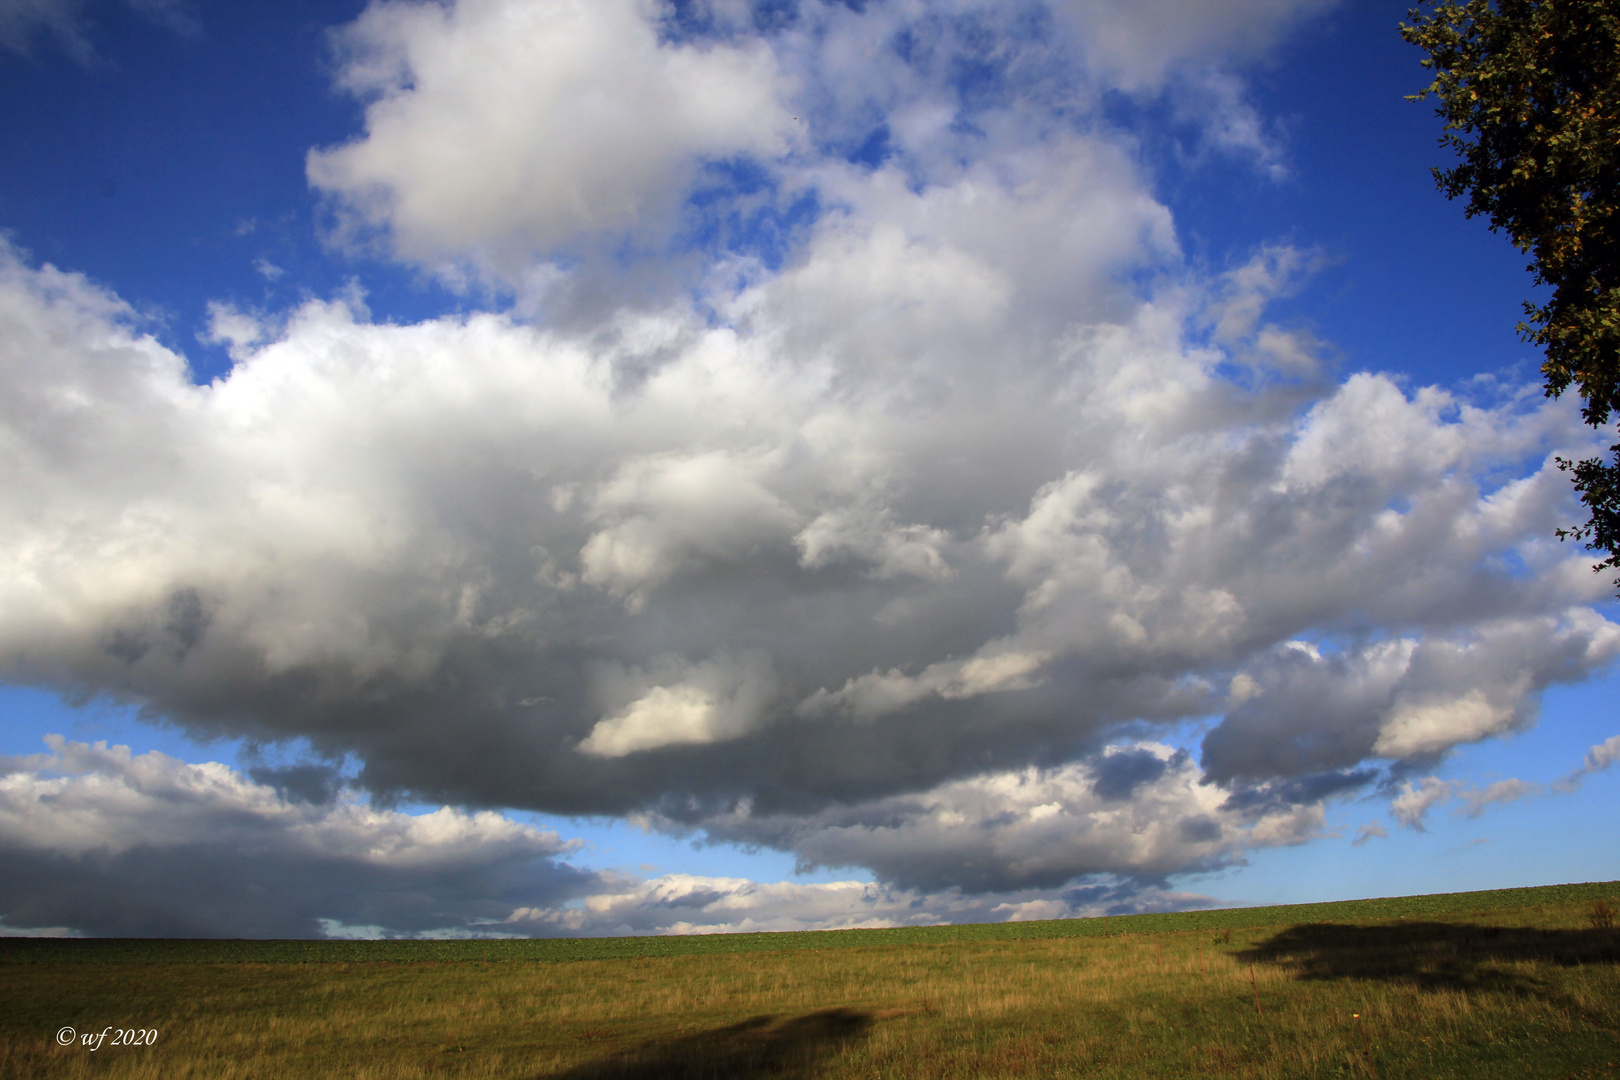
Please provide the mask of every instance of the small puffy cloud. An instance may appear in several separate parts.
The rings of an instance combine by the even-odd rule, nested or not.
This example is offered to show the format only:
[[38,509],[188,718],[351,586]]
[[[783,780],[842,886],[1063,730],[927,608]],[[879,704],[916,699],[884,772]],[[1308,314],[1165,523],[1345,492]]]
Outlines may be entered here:
[[1377,823],[1369,823],[1358,830],[1356,837],[1352,842],[1352,846],[1362,846],[1374,839],[1388,838],[1388,831],[1381,825]]
[[215,301],[208,304],[209,321],[207,331],[203,338],[206,342],[226,346],[233,357],[242,353],[250,346],[266,337],[266,328],[256,316],[230,305]]
[[1616,760],[1620,760],[1620,735],[1616,735],[1592,747],[1585,756],[1582,767],[1573,775],[1582,776],[1608,769]]
[[1401,793],[1392,801],[1391,810],[1398,822],[1420,832],[1424,832],[1424,820],[1429,810],[1439,803],[1452,797],[1460,785],[1454,781],[1447,781],[1431,776],[1420,779],[1415,786],[1411,780],[1404,781]]
[[1253,332],[1269,301],[1297,286],[1308,259],[1308,253],[1289,246],[1268,246],[1255,253],[1247,262],[1226,272],[1219,281],[1219,301],[1212,312],[1216,317],[1215,338],[1220,341],[1240,340]]
[[1489,806],[1509,803],[1525,797],[1543,794],[1545,790],[1542,785],[1527,782],[1514,778],[1494,782],[1482,789],[1465,791],[1461,796],[1465,804],[1463,811],[1469,818],[1478,818]]

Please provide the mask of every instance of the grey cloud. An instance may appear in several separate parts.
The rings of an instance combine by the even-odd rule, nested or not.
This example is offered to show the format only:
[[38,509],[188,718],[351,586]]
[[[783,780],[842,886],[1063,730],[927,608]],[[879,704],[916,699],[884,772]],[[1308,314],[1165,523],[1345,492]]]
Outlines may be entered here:
[[304,763],[277,767],[261,765],[248,768],[247,775],[253,782],[273,788],[283,799],[320,805],[328,804],[338,796],[344,785],[344,779],[338,767],[317,763]]
[[1027,889],[998,894],[969,895],[953,889],[931,894],[861,880],[811,884],[791,882],[759,883],[744,879],[667,875],[589,897],[584,904],[560,908],[520,908],[509,917],[502,929],[533,935],[751,932],[938,925],[946,923],[1020,921],[1190,909],[1211,906],[1211,898],[1128,881],[1067,889]]
[[1466,804],[1464,812],[1469,818],[1476,818],[1482,815],[1489,806],[1509,803],[1525,797],[1543,794],[1545,787],[1512,778],[1495,782],[1482,789],[1465,792],[1462,796]]
[[1129,799],[1141,784],[1154,782],[1164,775],[1171,762],[1146,749],[1134,749],[1103,755],[1095,763],[1092,790],[1099,797],[1112,800]]
[[1352,842],[1352,846],[1360,847],[1374,839],[1380,839],[1387,838],[1388,832],[1382,825],[1375,823],[1370,823],[1359,828],[1356,838]]
[[1224,804],[1226,808],[1254,815],[1270,809],[1319,803],[1351,792],[1375,782],[1381,774],[1375,769],[1344,769],[1312,774],[1290,780],[1277,780],[1255,786],[1236,785]]
[[63,926],[97,936],[320,937],[331,924],[379,926],[398,934],[488,933],[520,905],[555,903],[599,891],[613,881],[558,860],[573,849],[556,837],[492,814],[470,815],[447,808],[415,818],[345,799],[294,799],[216,763],[190,765],[157,753],[132,756],[126,748],[66,742],[52,737],[52,753],[7,761],[0,787],[0,849],[9,872],[0,879],[0,920],[14,929]]
[[1057,887],[1078,877],[1161,881],[1168,875],[1229,865],[1250,848],[1303,842],[1321,828],[1321,805],[1233,806],[1218,788],[1205,783],[1187,754],[1154,744],[1113,749],[1083,765],[984,774],[915,794],[831,807],[809,816],[760,814],[751,806],[705,823],[712,838],[793,849],[806,867],[858,865],[872,868],[882,880],[928,892],[955,887],[968,894]]
[[1392,801],[1391,810],[1398,822],[1418,832],[1425,832],[1424,823],[1428,811],[1436,805],[1452,797],[1460,785],[1453,781],[1447,781],[1431,776],[1420,779],[1415,785],[1411,780],[1404,781],[1401,793]]
[[1616,760],[1620,760],[1620,735],[1616,735],[1592,747],[1585,756],[1582,766],[1570,774],[1565,783],[1577,783],[1586,776],[1608,769]]
[[1336,0],[1241,0],[1213,5],[1193,0],[1054,0],[1052,7],[1073,23],[1090,64],[1124,88],[1139,91],[1157,88],[1179,68],[1202,66],[1199,61],[1246,59],[1256,56],[1305,18],[1330,8]]
[[[132,755],[124,748],[52,740],[52,753],[0,760],[0,853],[12,871],[0,884],[0,933],[231,937],[466,936],[726,932],[894,926],[1067,917],[1205,906],[1213,901],[1131,877],[1074,889],[1026,888],[968,894],[954,887],[931,893],[860,880],[826,883],[765,882],[675,874],[644,880],[592,873],[561,861],[575,846],[494,814],[468,815],[447,808],[414,818],[365,806],[345,796],[316,807],[216,763],[190,765],[157,753]],[[268,770],[284,780],[290,770]]]
[[1540,691],[1554,682],[1579,682],[1608,664],[1620,648],[1615,628],[1588,609],[1572,609],[1563,615],[1488,621],[1471,626],[1467,633],[1363,643],[1326,655],[1300,641],[1284,644],[1234,679],[1234,697],[1242,699],[1204,740],[1203,759],[1212,776],[1223,781],[1348,768],[1369,757],[1423,761],[1454,746],[1519,730],[1534,720]]

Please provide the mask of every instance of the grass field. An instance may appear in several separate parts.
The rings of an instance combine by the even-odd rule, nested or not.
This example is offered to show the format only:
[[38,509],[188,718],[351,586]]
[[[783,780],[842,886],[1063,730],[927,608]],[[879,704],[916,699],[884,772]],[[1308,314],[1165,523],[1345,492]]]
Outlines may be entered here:
[[[877,931],[533,942],[338,942],[0,941],[0,1077],[506,1077],[566,1080],[789,1077],[1471,1077],[1512,1079],[1620,1077],[1620,933],[1603,918],[1620,906],[1620,882],[1302,906],[1052,922]],[[157,1030],[155,1046],[58,1045],[55,1032],[67,1025],[79,1032]]]

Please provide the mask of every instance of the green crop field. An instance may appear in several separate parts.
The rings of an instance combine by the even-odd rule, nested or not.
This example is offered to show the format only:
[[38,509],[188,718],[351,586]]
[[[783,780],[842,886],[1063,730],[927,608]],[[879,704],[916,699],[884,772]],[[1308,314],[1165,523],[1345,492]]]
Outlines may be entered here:
[[[1363,1077],[1620,1078],[1620,882],[1324,904],[1013,924],[781,934],[492,942],[416,942],[0,940],[0,1077],[500,1077],[566,1080],[789,1077]],[[152,1045],[112,1045],[125,1031]]]

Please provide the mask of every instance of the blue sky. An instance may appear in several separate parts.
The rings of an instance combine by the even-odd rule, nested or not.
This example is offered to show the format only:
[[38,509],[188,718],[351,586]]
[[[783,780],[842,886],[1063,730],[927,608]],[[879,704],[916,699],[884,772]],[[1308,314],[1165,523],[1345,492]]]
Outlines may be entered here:
[[[0,842],[30,874],[0,890],[0,925],[13,932],[271,935],[687,932],[1060,916],[1208,903],[1270,903],[1615,878],[1613,589],[1549,534],[1576,509],[1550,457],[1592,445],[1569,403],[1541,399],[1535,354],[1513,329],[1531,284],[1521,255],[1434,190],[1438,127],[1396,5],[1260,0],[1219,11],[1171,0],[573,3],[557,0],[242,5],[61,0],[0,17],[0,320],[8,580],[0,584]],[[177,901],[161,881],[216,881]]]

